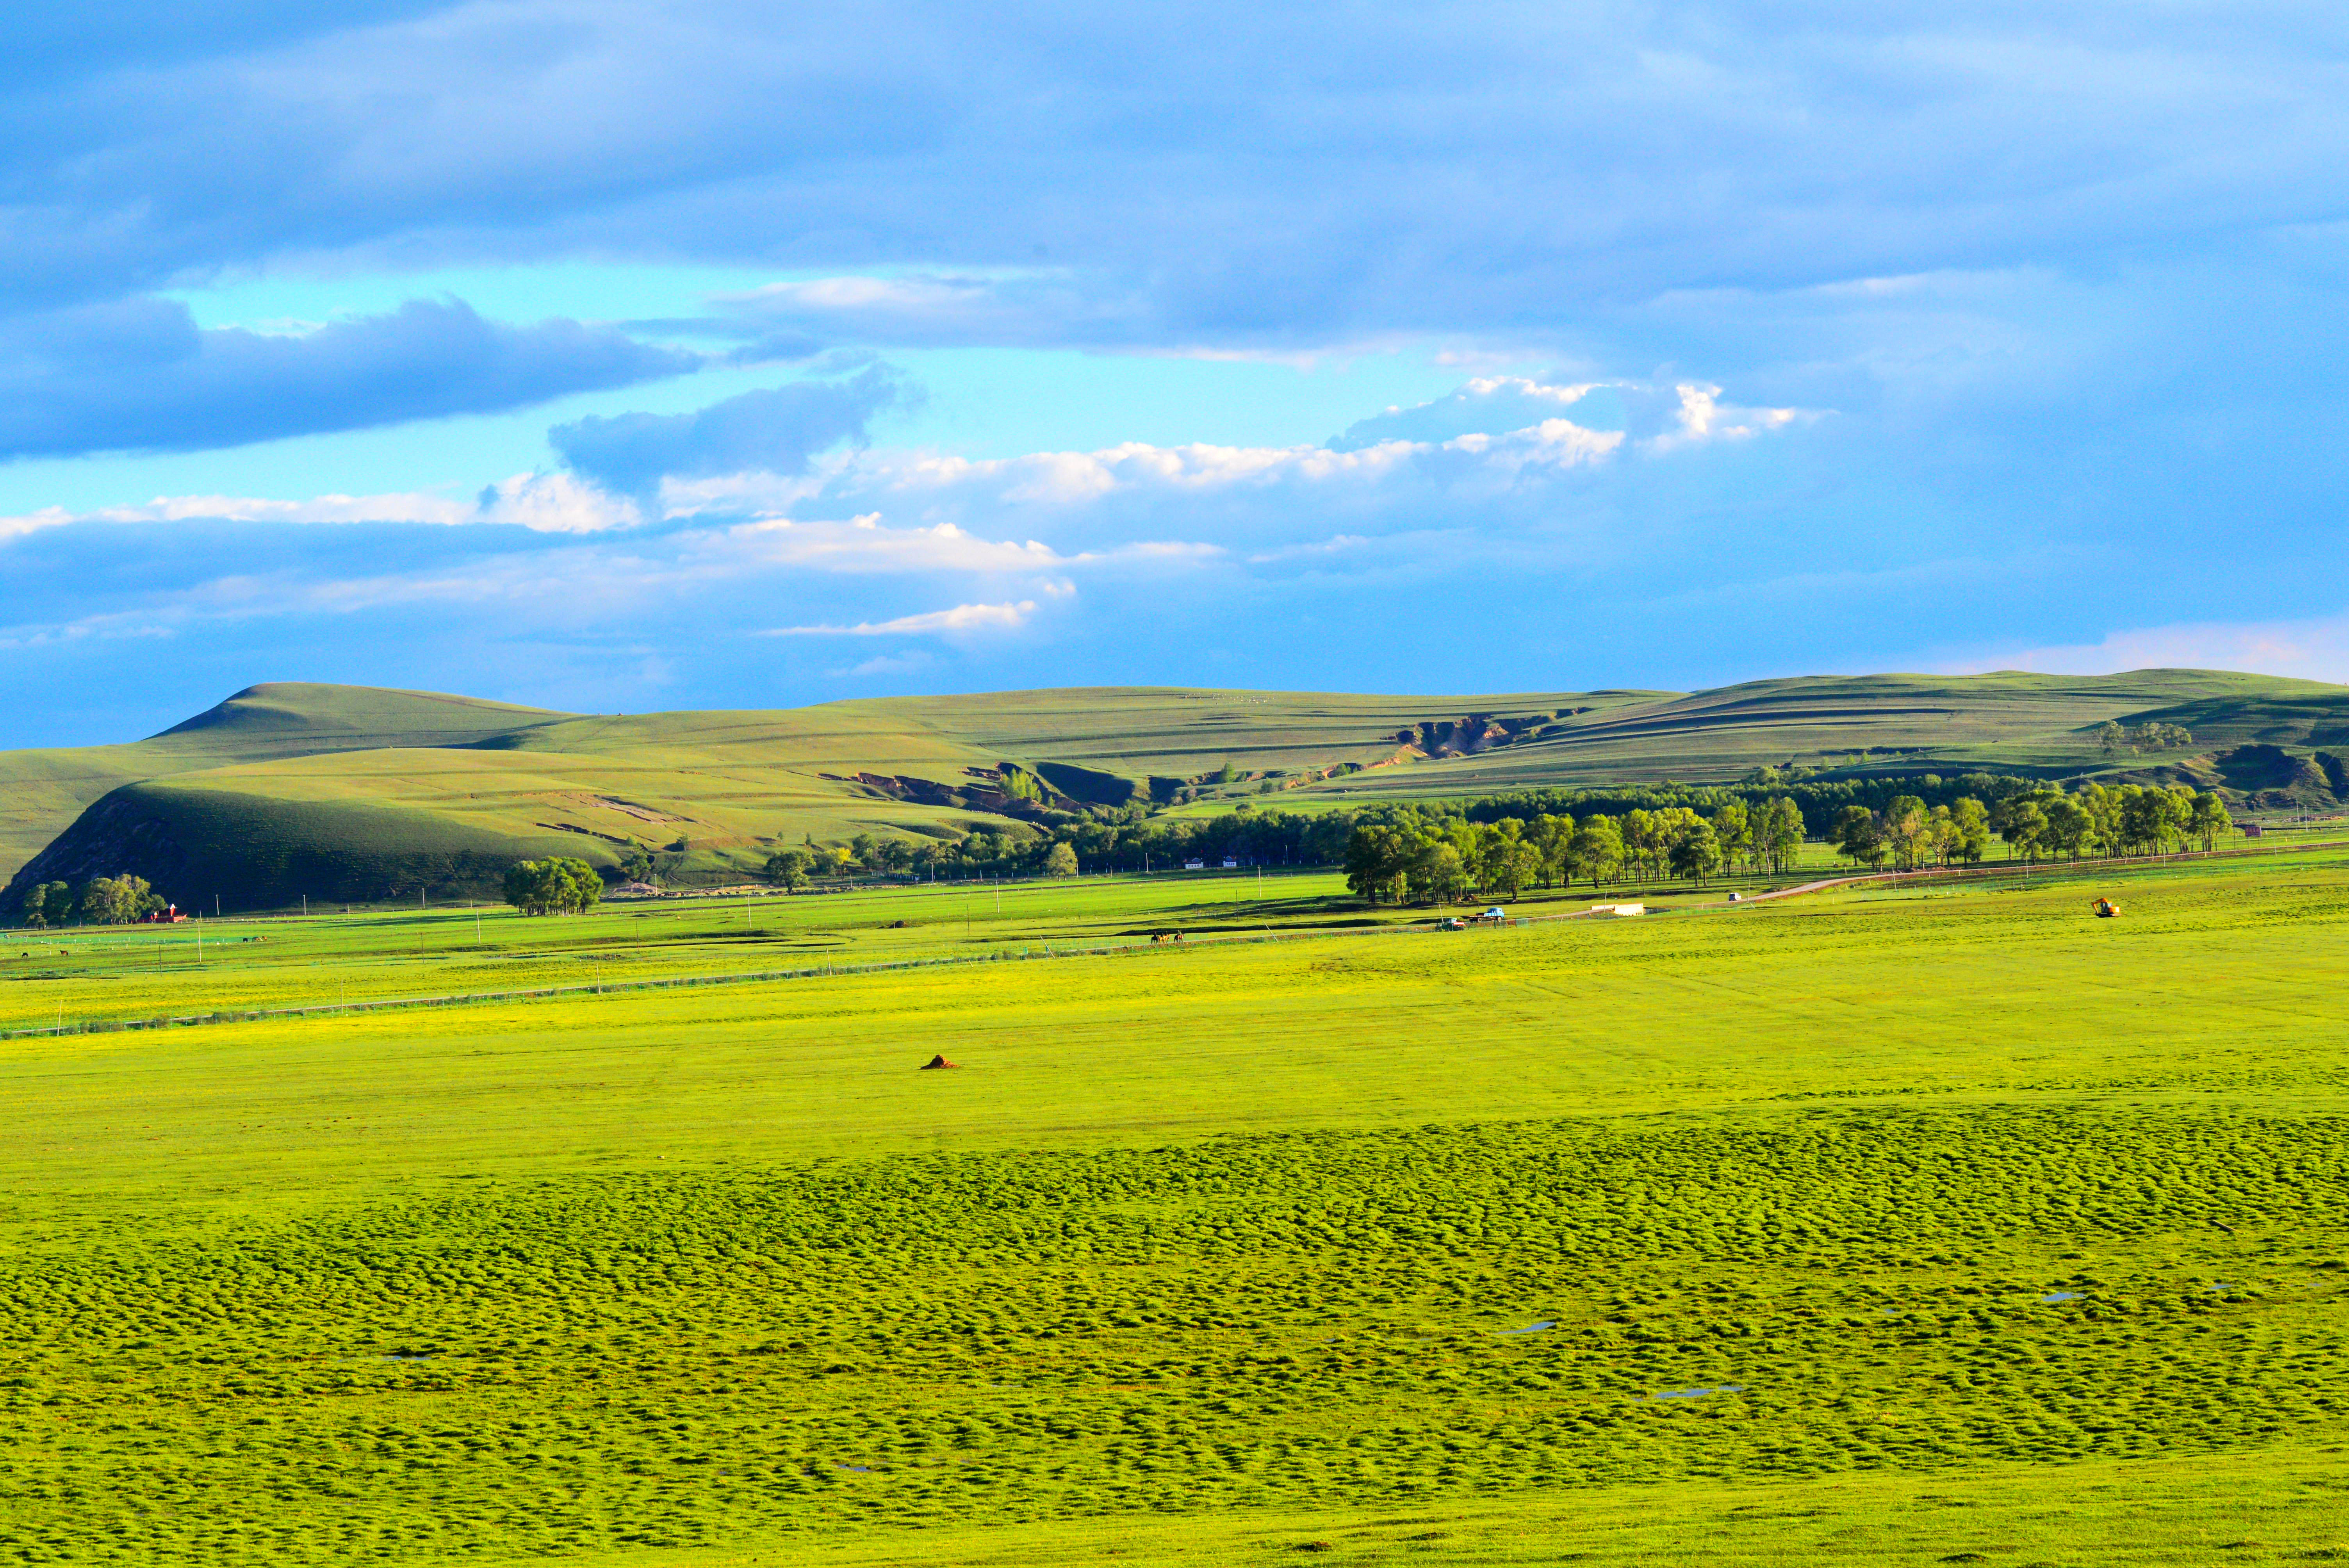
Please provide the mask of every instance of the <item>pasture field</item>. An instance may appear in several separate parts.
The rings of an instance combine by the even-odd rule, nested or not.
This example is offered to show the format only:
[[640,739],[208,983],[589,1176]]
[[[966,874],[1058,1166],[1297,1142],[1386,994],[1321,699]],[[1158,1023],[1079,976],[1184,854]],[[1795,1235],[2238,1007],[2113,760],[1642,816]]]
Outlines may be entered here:
[[[530,988],[1003,954],[1042,954],[1065,945],[1148,945],[1152,934],[1181,931],[1193,939],[1250,934],[1291,934],[1422,925],[1438,917],[1425,909],[1366,908],[1348,895],[1339,872],[1272,869],[1037,881],[890,885],[787,896],[769,892],[605,903],[585,917],[527,918],[501,904],[317,912],[310,916],[195,920],[176,925],[0,933],[0,1028]],[[1836,873],[1839,863],[1824,844],[1806,844],[1794,876],[1717,878],[1702,889],[1676,881],[1528,891],[1509,904],[1519,914],[1555,914],[1609,898],[1636,899],[1667,908]]]
[[[1268,943],[0,1043],[1,1561],[240,1563],[944,1563],[1393,1562],[2295,1562],[2349,1553],[2348,1068],[2349,855],[2322,851],[2105,872],[2125,918],[2088,919],[2079,877],[1871,888],[1660,919]],[[1026,938],[1081,917],[1129,921],[1108,886],[1038,892]],[[316,973],[373,963],[388,924],[319,933]]]
[[[662,979],[764,975],[874,964],[1046,956],[1068,948],[1150,946],[1152,935],[1181,932],[1192,942],[1418,928],[1440,917],[1437,911],[1362,906],[1332,871],[1275,869],[1040,881],[885,885],[786,896],[770,892],[605,903],[585,917],[525,918],[505,906],[475,902],[415,909],[318,910],[308,916],[201,918],[181,924],[0,933],[0,1030],[98,1026],[269,1008],[310,1007],[587,985],[616,987]],[[1718,876],[1707,883],[1627,882],[1526,891],[1508,904],[1513,914],[1544,920],[1608,900],[1636,900],[1665,913],[1851,872],[1826,844],[1806,842],[1790,874]],[[2127,866],[2000,866],[1993,858],[1981,881],[1865,892],[1865,899],[1938,898],[2061,884],[2110,891],[2166,870]],[[2277,875],[2293,875],[2306,857],[2280,834],[2253,848]]]

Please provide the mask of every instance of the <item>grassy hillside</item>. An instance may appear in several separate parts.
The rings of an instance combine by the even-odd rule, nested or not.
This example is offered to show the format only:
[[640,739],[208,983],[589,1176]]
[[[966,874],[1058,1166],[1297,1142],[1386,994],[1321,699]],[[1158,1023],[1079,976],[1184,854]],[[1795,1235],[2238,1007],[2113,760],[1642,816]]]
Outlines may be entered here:
[[1685,782],[1727,781],[1755,767],[1792,763],[1832,772],[1933,765],[1945,773],[1977,769],[2063,774],[2111,767],[2096,748],[2095,730],[2108,719],[2132,725],[2155,718],[2190,728],[2199,747],[2227,748],[2255,740],[2302,747],[2334,743],[2349,727],[2349,689],[2317,683],[2214,671],[2150,670],[2107,676],[2054,676],[2012,672],[1977,676],[1882,676],[1770,680],[1600,709],[1566,720],[1511,746],[1445,762],[1433,779],[1423,769],[1312,786],[1315,793],[1480,794],[1517,788],[1619,783],[1671,778]]
[[[587,1562],[612,1568],[781,1563],[2292,1563],[2333,1558],[2349,1533],[2338,1465],[2349,1431],[2349,1317],[2337,1214],[2349,1194],[2349,1092],[2331,1029],[2349,946],[2349,867],[2337,852],[2164,865],[2137,872],[2123,921],[2093,920],[2071,876],[2001,888],[1916,886],[1642,921],[1143,951],[1135,955],[11,1042],[0,1056],[0,1532],[26,1561],[311,1564]],[[305,937],[311,986],[427,936],[453,951],[552,942],[568,923],[435,912],[216,930]],[[270,946],[233,944],[164,975],[191,1011]],[[874,930],[936,895],[883,892],[790,903]]]
[[249,687],[203,713],[144,741],[98,748],[31,749],[0,752],[0,865],[9,876],[70,824],[84,810],[122,785],[232,764],[323,752],[407,746],[433,747],[461,744],[563,717],[543,710],[453,696],[298,683],[279,683]]
[[[1410,697],[1148,688],[1093,688],[844,702],[791,710],[574,717],[426,695],[312,686],[259,686],[163,735],[130,747],[0,756],[0,799],[19,853],[57,841],[17,882],[136,870],[176,897],[252,907],[318,898],[483,891],[495,863],[561,847],[607,868],[631,845],[679,853],[687,878],[718,882],[751,874],[778,846],[876,834],[955,836],[1058,810],[1201,797],[1210,810],[1241,799],[1299,807],[1665,779],[1709,782],[1787,761],[1831,772],[1990,768],[2052,775],[2138,765],[2099,754],[2094,734],[2106,719],[2187,724],[2199,749],[2159,761],[2180,778],[2328,801],[2349,784],[2299,751],[2349,729],[2349,690],[2220,672],[2168,670],[2103,677],[1890,676],[1774,680],[1691,695],[1619,692]],[[262,854],[274,812],[295,850]]]
[[1449,724],[1459,730],[1471,714],[1505,721],[1551,723],[1564,708],[1594,717],[1666,697],[1671,694],[1623,692],[1405,696],[1173,688],[1074,688],[951,697],[903,698],[844,705],[901,715],[905,721],[979,749],[1014,758],[1071,762],[1139,779],[1210,774],[1228,761],[1247,772],[1319,770],[1349,763],[1366,766],[1389,762],[1419,740],[1403,741],[1402,730]]
[[[245,754],[219,766],[171,766],[169,792],[144,787],[112,795],[78,821],[52,820],[62,838],[44,859],[19,870],[18,885],[108,863],[150,876],[194,866],[252,868],[224,885],[188,876],[189,897],[222,893],[233,905],[275,904],[324,888],[291,881],[296,871],[343,886],[481,891],[480,861],[447,859],[502,843],[505,861],[557,847],[606,867],[631,843],[659,850],[680,843],[703,879],[748,874],[779,844],[843,840],[860,832],[951,835],[1035,812],[1003,790],[998,765],[1015,761],[1055,781],[1057,806],[1147,793],[1154,771],[1209,772],[1234,759],[1244,769],[1385,765],[1406,751],[1396,732],[1409,725],[1464,727],[1471,707],[1524,724],[1603,698],[1402,698],[1109,689],[833,704],[793,710],[572,717],[514,709],[480,713],[476,727],[424,739],[421,713],[410,737],[363,740],[321,721],[316,705],[295,705],[290,724],[243,708],[230,724],[197,727],[191,735],[244,737]],[[306,810],[310,837],[331,843],[330,813],[347,809],[411,814],[420,836],[409,861],[386,861],[391,817],[351,818],[349,863],[304,872],[308,861],[248,860],[251,823],[294,806]],[[400,882],[400,872],[445,865],[466,874]],[[141,746],[169,747],[180,733]]]

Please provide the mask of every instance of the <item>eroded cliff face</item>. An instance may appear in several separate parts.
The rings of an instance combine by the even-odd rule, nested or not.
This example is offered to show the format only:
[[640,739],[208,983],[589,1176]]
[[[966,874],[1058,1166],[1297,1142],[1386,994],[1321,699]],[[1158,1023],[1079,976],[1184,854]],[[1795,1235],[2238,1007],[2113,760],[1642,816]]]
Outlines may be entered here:
[[920,777],[862,772],[846,776],[820,772],[817,777],[835,782],[854,783],[874,796],[1027,820],[1040,820],[1054,801],[1019,795],[1005,788],[999,774],[972,768],[968,780],[952,785]]
[[1573,708],[1557,713],[1512,717],[1474,713],[1458,718],[1424,721],[1395,732],[1397,743],[1431,758],[1473,754],[1514,742],[1532,734],[1555,719],[1588,710]]
[[2338,753],[2321,751],[2306,757],[2294,756],[2275,745],[2251,744],[2212,754],[2211,764],[2228,789],[2237,792],[2246,805],[2271,809],[2308,808],[2327,810],[2349,799],[2349,759]]

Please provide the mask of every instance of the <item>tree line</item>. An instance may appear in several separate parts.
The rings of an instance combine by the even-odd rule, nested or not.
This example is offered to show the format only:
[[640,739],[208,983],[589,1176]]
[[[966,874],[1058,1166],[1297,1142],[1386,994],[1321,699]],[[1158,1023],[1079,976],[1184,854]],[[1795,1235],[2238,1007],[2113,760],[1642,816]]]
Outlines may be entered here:
[[77,890],[62,880],[37,884],[23,894],[19,923],[27,928],[60,927],[75,923],[110,925],[140,923],[168,905],[143,877],[125,875],[92,878]]
[[1633,808],[1619,815],[1543,813],[1484,820],[1420,808],[1386,808],[1366,815],[1350,832],[1344,861],[1349,887],[1371,903],[1449,903],[1484,892],[1513,897],[1527,886],[1569,885],[1578,876],[1596,884],[1625,877],[1682,876],[1698,882],[1742,865],[1756,871],[1790,868],[1804,841],[1802,816],[1791,799],[1783,797],[1751,806],[1742,799],[1726,800],[1707,819],[1688,807]]
[[1467,800],[1461,809],[1473,820],[1528,819],[1537,815],[1596,812],[1619,817],[1631,810],[1689,809],[1707,817],[1734,799],[1749,809],[1774,799],[1791,799],[1802,816],[1806,838],[1830,840],[1843,813],[1855,804],[1878,813],[1901,796],[1918,798],[1930,809],[1971,798],[1990,808],[2006,799],[2047,788],[2031,779],[1976,772],[1947,777],[1931,773],[1830,779],[1804,779],[1801,769],[1756,769],[1737,784],[1686,785],[1667,782],[1598,789],[1538,789],[1515,791]]
[[[1515,895],[1526,887],[1674,876],[1700,882],[1725,870],[1783,872],[1791,868],[1806,836],[1804,813],[1789,795],[1753,802],[1733,794],[1704,816],[1690,806],[1633,807],[1621,812],[1497,814],[1505,798],[1470,803],[1455,814],[1440,808],[1395,808],[1367,813],[1350,829],[1344,863],[1350,888],[1370,902],[1444,903],[1479,894]],[[2207,852],[2232,825],[2218,795],[2184,788],[2109,787],[2091,782],[2069,793],[2043,784],[2000,791],[1994,805],[1964,794],[1934,805],[1919,794],[1892,794],[1877,809],[1855,801],[1841,807],[1826,837],[1853,864],[1902,870],[1980,863],[1998,835],[2013,859],[2161,852],[2199,841]]]
[[1975,773],[1948,779],[1930,775],[1795,783],[1775,792],[1744,785],[1518,791],[1457,801],[1382,805],[1311,813],[1241,807],[1219,817],[1151,819],[1143,808],[1106,809],[1036,826],[1018,824],[956,839],[859,834],[843,844],[806,843],[768,857],[767,880],[793,890],[830,877],[895,876],[917,879],[1013,878],[1171,869],[1186,861],[1343,867],[1359,894],[1380,901],[1436,902],[1586,882],[1680,877],[1701,882],[1726,871],[1786,872],[1806,839],[1828,841],[1856,864],[1901,868],[1979,863],[1998,835],[2018,859],[2117,853],[2199,840],[2206,848],[2231,827],[2222,802],[2209,792],[2088,783],[2068,792],[2035,780]]
[[2163,853],[2177,845],[2198,841],[2206,852],[2233,827],[2226,805],[2215,793],[2181,787],[2105,786],[2092,782],[2068,793],[2044,788],[2003,800],[1992,823],[2014,854],[2031,860],[2141,853]]
[[2105,786],[2092,782],[2069,794],[2045,786],[2004,798],[1986,810],[1974,799],[1930,810],[1915,796],[1896,797],[1880,812],[1849,806],[1837,818],[1833,841],[1839,854],[1857,864],[1909,870],[1937,861],[1978,861],[1992,830],[2005,841],[2011,858],[2028,860],[2162,852],[2198,840],[2207,852],[2233,824],[2220,797],[2182,787]]
[[1233,813],[1214,817],[1152,820],[1136,809],[1109,809],[1030,829],[1023,825],[976,831],[959,839],[858,834],[844,844],[819,845],[812,841],[769,855],[762,869],[767,881],[794,890],[819,879],[864,875],[941,880],[1071,876],[1080,872],[1165,871],[1194,859],[1217,862],[1228,857],[1251,864],[1327,865],[1341,858],[1354,816],[1260,811],[1245,803]]

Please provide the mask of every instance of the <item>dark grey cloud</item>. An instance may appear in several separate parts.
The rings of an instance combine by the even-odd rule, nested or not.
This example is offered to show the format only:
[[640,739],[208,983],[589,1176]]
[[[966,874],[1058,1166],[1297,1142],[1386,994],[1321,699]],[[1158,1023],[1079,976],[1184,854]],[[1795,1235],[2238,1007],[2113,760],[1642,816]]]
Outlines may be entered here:
[[1564,332],[1591,303],[1723,285],[1779,288],[1868,274],[2112,256],[2335,217],[2349,201],[2349,42],[2338,8],[2272,2],[2205,10],[1964,0],[1933,9],[1743,2],[1309,9],[1204,3],[999,8],[886,0],[850,8],[745,1],[475,3],[410,17],[387,6],[312,36],[270,8],[227,49],[142,52],[129,21],[93,41],[91,68],[29,82],[0,106],[0,294],[101,297],[290,253],[417,261],[599,254],[846,267],[1061,268],[1073,302],[957,318],[957,330],[1230,343],[1312,341],[1379,331]]
[[201,330],[178,302],[138,298],[0,320],[0,458],[212,449],[300,435],[527,406],[574,392],[622,386],[700,367],[699,356],[636,341],[620,331],[558,319],[522,326],[490,321],[457,301],[413,301],[388,315],[340,320],[302,335],[271,335],[236,328]]
[[746,393],[688,414],[595,416],[551,428],[548,440],[569,467],[617,494],[647,495],[667,477],[694,477],[761,471],[788,475],[803,473],[813,455],[843,442],[863,442],[872,417],[913,396],[893,371],[876,364],[844,380],[813,380]]

